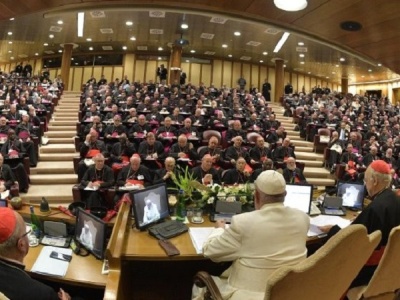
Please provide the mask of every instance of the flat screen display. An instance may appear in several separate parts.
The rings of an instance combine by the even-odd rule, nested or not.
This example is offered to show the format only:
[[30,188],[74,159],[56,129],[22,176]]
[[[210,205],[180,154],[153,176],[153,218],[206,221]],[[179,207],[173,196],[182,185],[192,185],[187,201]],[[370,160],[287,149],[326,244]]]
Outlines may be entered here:
[[337,196],[342,197],[343,203],[342,205],[345,207],[352,208],[360,210],[362,210],[363,206],[363,202],[365,197],[365,188],[363,184],[359,183],[339,182],[337,186]]
[[75,234],[75,240],[89,251],[96,257],[100,259],[104,259],[105,249],[106,233],[107,227],[106,223],[100,219],[87,212],[80,208],[79,207],[76,219]]
[[169,215],[168,195],[166,186],[164,183],[156,185],[140,190],[132,191],[131,190],[130,195],[132,202],[132,214],[134,215],[135,219],[136,228],[142,230],[150,225],[158,222],[168,217]]
[[303,185],[299,184],[286,184],[286,191],[287,193],[285,197],[284,204],[286,206],[298,209],[309,215],[311,203],[313,195],[313,186],[304,184]]

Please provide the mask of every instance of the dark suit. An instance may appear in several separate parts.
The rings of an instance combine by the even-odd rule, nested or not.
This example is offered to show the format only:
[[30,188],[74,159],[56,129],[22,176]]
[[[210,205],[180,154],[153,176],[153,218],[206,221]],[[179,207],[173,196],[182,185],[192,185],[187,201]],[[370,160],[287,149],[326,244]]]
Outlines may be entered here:
[[[306,179],[303,173],[299,168],[295,168],[294,170],[290,170],[287,168],[286,167],[283,171],[283,176],[285,180],[286,183],[298,183],[302,184],[303,183],[307,183]],[[297,179],[300,182],[296,182]]]
[[225,160],[229,160],[230,162],[233,158],[236,161],[239,157],[243,157],[246,161],[248,164],[249,162],[249,153],[245,151],[246,150],[242,147],[238,148],[233,147],[235,146],[231,146],[227,148],[225,152]]
[[198,155],[194,147],[193,146],[190,150],[189,148],[189,144],[191,143],[187,143],[186,146],[182,147],[180,147],[178,143],[176,143],[172,145],[169,151],[169,156],[171,156],[175,158],[175,159],[179,159],[178,153],[179,154],[181,152],[185,153],[191,160],[196,160],[198,159]]
[[277,160],[282,161],[286,158],[291,157],[296,158],[296,157],[292,148],[291,147],[287,147],[281,146],[277,148],[276,148],[274,152],[274,159]]
[[196,179],[198,182],[203,183],[202,181],[203,177],[207,174],[211,174],[212,176],[213,184],[220,184],[221,182],[221,180],[216,169],[212,168],[209,169],[211,170],[205,171],[200,167],[202,166],[197,166],[192,169],[192,173],[195,180]]
[[131,165],[128,165],[123,168],[122,169],[118,175],[117,181],[117,185],[119,186],[123,186],[127,183],[126,182],[128,179],[133,180],[143,181],[143,186],[148,186],[152,184],[153,180],[151,176],[148,168],[142,165],[140,165],[138,170],[136,172],[132,170]]
[[246,176],[244,173],[240,172],[235,168],[227,171],[226,172],[223,177],[222,180],[223,183],[229,185],[238,184],[243,184],[251,181],[251,176]]

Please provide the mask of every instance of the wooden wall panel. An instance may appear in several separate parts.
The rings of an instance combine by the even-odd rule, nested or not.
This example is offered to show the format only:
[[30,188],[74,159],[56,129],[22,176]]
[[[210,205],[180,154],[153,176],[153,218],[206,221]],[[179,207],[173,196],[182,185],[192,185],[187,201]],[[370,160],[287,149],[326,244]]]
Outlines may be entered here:
[[83,82],[86,82],[91,78],[92,74],[92,66],[85,66],[87,67],[83,67]]
[[49,79],[52,80],[56,77],[56,69],[49,69],[49,74],[50,72],[49,77]]
[[94,67],[93,68],[93,77],[97,80],[95,81],[99,81],[101,78],[102,73],[103,75],[103,67],[101,66],[96,66]]
[[251,83],[249,87],[253,87],[257,88],[260,92],[262,83],[261,84],[259,72],[260,70],[259,65],[252,64],[251,67]]
[[126,75],[130,81],[131,82],[133,82],[134,76],[133,77],[134,71],[135,55],[133,54],[126,54],[124,58],[124,76]]
[[190,63],[188,62],[182,62],[181,65],[181,71],[186,73],[186,83],[188,83],[189,79],[190,75],[189,77],[190,67]]
[[271,93],[270,91],[271,100],[272,102],[277,101],[278,101],[278,99],[274,99],[275,91],[275,68],[269,68],[268,71],[268,81],[271,85]]
[[285,71],[284,72],[284,85],[286,85],[289,81],[293,86],[293,82],[291,80],[291,74],[289,72]]
[[198,86],[201,80],[200,78],[201,64],[195,63],[191,63],[190,66],[190,74],[191,72],[190,80],[191,80],[190,82],[196,86]]
[[103,69],[103,73],[108,82],[114,81],[115,78],[113,78],[113,67],[111,66],[105,66]]
[[241,63],[239,62],[234,62],[233,64],[232,81],[232,88],[236,88],[237,86],[237,82],[238,80],[241,76]]
[[296,73],[292,73],[292,80],[293,90],[294,92],[298,92],[300,90],[298,84],[298,75]]
[[317,79],[315,77],[311,77],[310,80],[310,85],[309,92],[311,92],[313,88],[317,85]]
[[145,61],[143,60],[136,60],[135,67],[134,77],[134,81],[143,82],[144,82],[145,63]]
[[145,81],[148,82],[151,80],[156,81],[157,63],[156,61],[147,61],[145,73]]
[[223,71],[222,81],[222,85],[224,85],[227,87],[231,87],[232,85],[232,62],[230,61],[223,61],[223,66],[222,73]]
[[[81,67],[75,67],[70,69],[70,80],[69,78],[70,90],[73,91],[80,91],[83,83],[82,81],[83,69],[85,68]],[[88,80],[84,81],[85,82]],[[72,87],[71,85],[72,83]]]
[[113,78],[115,79],[117,78],[121,80],[123,78],[122,73],[123,75],[123,67],[121,66],[114,66],[113,69]]
[[222,84],[222,68],[223,68],[221,60],[213,60],[212,77],[212,84],[216,87],[220,87]]
[[268,79],[269,81],[268,72],[268,67],[264,66],[260,66],[260,90],[262,86],[266,79],[269,83]]
[[[247,64],[243,63],[242,66],[242,76],[246,81],[246,87],[244,87],[248,90],[251,86],[251,68],[250,64]],[[236,81],[237,84],[237,80],[240,78],[237,78]]]
[[33,66],[33,70],[34,74],[39,74],[42,70],[42,60],[43,59],[39,58],[37,60],[36,58],[34,65],[31,66]]
[[298,77],[298,82],[299,92],[305,90],[305,76],[303,74],[299,74]]
[[201,64],[201,80],[206,86],[210,86],[211,84],[211,68],[212,70],[211,64]]

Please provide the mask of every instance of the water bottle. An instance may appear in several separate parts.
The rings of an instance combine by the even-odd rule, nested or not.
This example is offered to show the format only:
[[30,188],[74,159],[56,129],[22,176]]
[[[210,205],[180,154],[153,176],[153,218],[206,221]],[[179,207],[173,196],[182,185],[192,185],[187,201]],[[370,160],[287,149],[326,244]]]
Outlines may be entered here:
[[41,233],[41,224],[39,219],[36,215],[34,211],[34,208],[31,204],[30,208],[31,222],[32,228],[32,232],[38,237],[40,237]]

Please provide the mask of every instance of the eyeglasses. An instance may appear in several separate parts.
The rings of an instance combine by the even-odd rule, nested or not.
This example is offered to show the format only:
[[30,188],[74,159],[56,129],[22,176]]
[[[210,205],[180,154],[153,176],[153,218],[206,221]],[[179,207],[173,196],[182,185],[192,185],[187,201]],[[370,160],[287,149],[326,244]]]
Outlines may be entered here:
[[33,231],[31,229],[29,230],[20,237],[19,239],[21,239],[28,235]]

